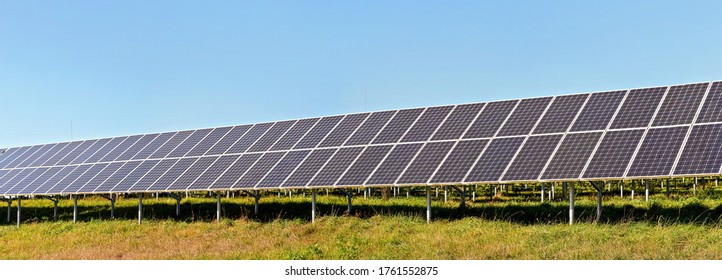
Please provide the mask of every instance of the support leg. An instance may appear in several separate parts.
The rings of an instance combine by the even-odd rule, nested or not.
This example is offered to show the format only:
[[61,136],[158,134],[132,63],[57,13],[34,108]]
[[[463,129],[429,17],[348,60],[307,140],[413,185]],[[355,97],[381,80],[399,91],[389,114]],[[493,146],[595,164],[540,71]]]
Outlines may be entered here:
[[461,196],[462,196],[461,204],[461,208],[465,208],[466,196],[466,186],[462,186]]
[[431,219],[431,196],[430,188],[428,185],[426,188],[426,204],[427,208],[426,213],[427,223],[430,223]]
[[667,178],[666,183],[666,196],[669,197],[670,195],[670,180],[671,179]]
[[74,206],[73,207],[73,222],[76,223],[78,218],[78,197],[77,195],[73,195]]
[[[569,191],[569,223],[571,226],[574,222],[574,187],[573,185],[568,189]],[[566,186],[567,184],[566,182],[562,183]]]
[[17,227],[20,227],[21,219],[21,203],[22,199],[21,197],[17,197]]
[[444,188],[444,201],[446,204],[448,197],[448,188],[446,185]]
[[57,221],[58,215],[58,202],[59,198],[57,198],[53,200],[54,204],[54,207],[53,220]]
[[9,224],[11,221],[11,209],[12,199],[10,198],[6,200],[8,205],[7,210],[7,223]]
[[598,193],[597,198],[596,213],[596,217],[595,222],[599,222],[600,218],[601,218],[602,210],[601,205],[602,207],[602,199],[603,191],[602,186],[598,185],[593,182],[590,181],[590,184],[596,189]]
[[143,201],[142,203],[143,198],[143,194],[141,193],[138,198],[138,224],[140,225],[142,221],[143,213]]
[[649,196],[649,180],[647,180],[649,179],[645,180],[645,202],[648,202]]
[[254,215],[257,216],[259,212],[259,203],[260,195],[258,191],[254,191]]
[[221,194],[219,193],[216,194],[217,201],[216,206],[217,206],[216,213],[216,220],[218,224],[220,222],[221,214]]
[[544,190],[544,185],[542,182],[541,187],[541,200],[542,204],[544,201],[545,196],[544,198],[545,193]]
[[316,189],[312,189],[312,203],[311,220],[313,224],[315,222],[316,210],[316,195],[317,191]]
[[696,191],[697,179],[698,181],[697,177],[694,178],[693,191],[693,195],[696,195]]

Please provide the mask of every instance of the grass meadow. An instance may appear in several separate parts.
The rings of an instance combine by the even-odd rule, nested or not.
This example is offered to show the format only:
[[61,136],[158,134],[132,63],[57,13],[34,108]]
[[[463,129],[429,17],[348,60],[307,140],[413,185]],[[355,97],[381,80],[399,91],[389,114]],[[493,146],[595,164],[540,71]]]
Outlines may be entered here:
[[346,198],[333,189],[327,196],[324,190],[318,193],[318,215],[314,224],[310,222],[310,192],[294,192],[291,196],[273,191],[262,195],[259,216],[253,215],[253,198],[246,196],[224,197],[220,223],[215,220],[215,198],[200,192],[183,199],[181,217],[175,217],[175,200],[167,197],[144,197],[144,223],[137,225],[137,197],[121,197],[116,201],[116,219],[110,219],[110,202],[99,197],[89,196],[79,200],[79,223],[72,223],[72,200],[65,198],[59,202],[59,221],[52,220],[53,205],[51,201],[39,198],[23,200],[23,219],[20,228],[15,227],[15,203],[12,209],[13,222],[5,223],[7,204],[0,204],[0,258],[10,259],[626,259],[722,259],[722,194],[712,186],[698,186],[695,196],[687,186],[674,187],[670,197],[665,196],[662,189],[654,189],[649,202],[645,202],[643,189],[638,188],[633,200],[628,187],[621,199],[618,187],[605,192],[602,221],[594,223],[596,195],[591,188],[577,188],[576,224],[568,226],[568,203],[558,187],[553,201],[539,202],[539,188],[516,186],[494,194],[492,186],[476,188],[475,199],[471,202],[471,191],[465,208],[459,208],[459,192],[451,192],[445,203],[442,188],[438,197],[433,192],[433,223],[427,224],[425,218],[425,200],[423,188],[415,188],[408,199],[404,188],[398,195],[382,199],[378,189],[367,199],[354,188],[353,213],[346,213]]

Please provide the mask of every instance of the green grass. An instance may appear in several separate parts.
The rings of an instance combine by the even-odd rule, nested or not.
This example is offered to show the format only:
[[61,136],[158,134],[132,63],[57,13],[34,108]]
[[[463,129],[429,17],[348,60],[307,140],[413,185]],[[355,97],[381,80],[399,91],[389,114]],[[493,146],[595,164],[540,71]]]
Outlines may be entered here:
[[346,215],[346,197],[318,193],[319,216],[315,223],[310,223],[310,195],[303,196],[296,194],[291,198],[270,193],[262,196],[259,216],[253,216],[253,200],[247,197],[223,199],[223,218],[219,224],[214,221],[216,199],[202,196],[182,199],[182,217],[174,218],[174,200],[165,197],[144,199],[145,219],[141,225],[136,224],[137,198],[118,199],[115,219],[109,219],[109,202],[96,196],[80,199],[80,223],[72,223],[72,200],[61,200],[59,221],[52,221],[52,201],[41,199],[23,200],[23,223],[19,229],[14,226],[14,206],[12,224],[5,224],[6,207],[0,208],[0,257],[8,259],[722,259],[722,221],[722,199],[715,189],[698,190],[696,197],[677,189],[669,199],[657,191],[648,204],[638,193],[633,200],[619,197],[613,190],[605,197],[602,222],[594,224],[595,198],[590,191],[581,190],[576,204],[577,224],[569,226],[567,222],[568,203],[557,194],[557,199],[549,203],[538,203],[538,194],[519,187],[493,199],[479,194],[474,202],[468,202],[465,209],[459,209],[458,193],[445,204],[442,195],[433,202],[433,223],[427,224],[425,218],[425,199],[420,191],[410,198],[403,196],[382,200],[377,193],[371,198],[355,197],[353,215]]

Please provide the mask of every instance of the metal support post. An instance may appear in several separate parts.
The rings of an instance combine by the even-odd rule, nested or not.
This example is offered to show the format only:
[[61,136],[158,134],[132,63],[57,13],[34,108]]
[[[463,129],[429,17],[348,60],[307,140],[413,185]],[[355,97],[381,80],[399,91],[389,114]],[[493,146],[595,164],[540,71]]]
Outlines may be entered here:
[[600,186],[590,181],[589,183],[596,189],[598,193],[597,198],[596,217],[595,222],[599,222],[602,212],[602,200],[603,190],[602,186]]
[[216,196],[217,200],[216,207],[217,205],[216,214],[216,220],[219,224],[221,217],[221,193],[217,193]]
[[73,222],[76,223],[78,218],[78,197],[77,195],[73,195],[74,206],[73,209]]
[[427,208],[426,213],[427,223],[430,223],[431,219],[431,195],[430,188],[428,185],[426,188],[426,204]]
[[669,197],[670,195],[670,180],[671,179],[667,178],[666,183],[666,196]]
[[620,198],[623,198],[623,181],[621,181],[619,182],[620,192]]
[[448,188],[446,185],[444,188],[444,201],[446,204],[448,197]]
[[545,194],[544,189],[544,185],[542,182],[541,187],[541,201],[543,204],[544,200],[544,196]]
[[180,209],[181,197],[182,196],[171,193],[168,193],[168,196],[175,199],[176,201],[176,209],[175,214],[176,218],[180,217]]
[[550,183],[550,201],[554,199],[555,197],[555,187],[554,183]]
[[7,210],[7,223],[9,224],[11,221],[11,210],[12,198],[8,198],[6,201],[8,205]]
[[315,222],[316,210],[316,197],[317,189],[312,189],[312,203],[311,220],[313,224]]
[[698,181],[697,177],[694,178],[693,191],[693,195],[696,195],[696,187],[698,182],[697,179]]
[[21,219],[21,204],[22,198],[18,196],[17,199],[17,227],[20,227]]
[[406,187],[406,197],[409,198],[410,196],[410,187]]
[[351,190],[339,189],[343,194],[347,196],[347,212],[349,216],[352,212],[352,199],[353,195]]
[[241,191],[243,192],[254,198],[254,215],[257,216],[259,212],[259,203],[260,195],[258,190],[256,190],[252,193],[246,190]]
[[142,221],[143,213],[143,205],[142,198],[143,200],[143,195],[141,192],[138,197],[138,224],[140,225]]
[[645,180],[645,202],[648,202],[649,196],[649,179]]
[[[571,226],[574,222],[574,187],[573,185],[569,187],[569,223]],[[568,182],[564,182],[563,185],[566,186]]]
[[110,213],[111,219],[113,219],[115,218],[115,205],[116,199],[115,195],[111,194],[107,195],[99,195],[102,197],[110,201],[111,205],[111,215]]
[[58,212],[58,207],[59,197],[51,196],[53,197],[44,197],[47,199],[53,202],[54,204],[54,209],[53,220],[57,220]]
[[567,195],[567,183],[565,182],[563,182],[562,187],[562,195],[565,196]]

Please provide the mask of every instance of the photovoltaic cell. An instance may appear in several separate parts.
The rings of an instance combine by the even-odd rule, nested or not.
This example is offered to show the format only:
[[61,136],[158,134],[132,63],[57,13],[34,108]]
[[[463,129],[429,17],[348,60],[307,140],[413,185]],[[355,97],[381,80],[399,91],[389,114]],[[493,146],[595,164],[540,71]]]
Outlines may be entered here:
[[446,183],[461,182],[476,160],[479,157],[489,141],[490,140],[473,140],[469,141],[462,141],[458,142],[447,158],[430,181],[432,183]]
[[313,148],[317,146],[324,138],[341,120],[344,116],[333,116],[329,117],[325,117],[318,121],[318,123],[296,144],[294,148],[296,149]]
[[18,165],[24,161],[29,157],[33,157],[33,155],[37,153],[44,145],[37,145],[29,147],[22,155],[21,155],[15,158],[14,160],[7,164],[5,168],[17,168]]
[[526,180],[537,180],[550,157],[558,145],[562,137],[561,133],[556,135],[532,136],[528,138],[502,178],[503,181]]
[[198,158],[182,158],[175,163],[172,167],[148,188],[149,191],[157,190],[158,191],[162,190],[166,190],[170,185],[174,181],[180,177],[192,164],[198,160]]
[[391,149],[394,145],[386,145],[382,146],[371,146],[365,149],[364,151],[340,179],[336,184],[342,186],[354,186],[363,185],[367,179]]
[[649,124],[653,115],[662,99],[667,88],[665,87],[659,87],[655,88],[651,88],[631,90],[621,107],[611,126],[612,129],[625,128],[632,128],[647,127]]
[[576,132],[580,131],[601,130],[606,129],[627,92],[626,90],[624,91],[620,91],[600,92],[591,94],[586,104],[574,123],[570,131]]
[[604,136],[602,140],[588,165],[587,169],[584,172],[583,178],[619,178],[623,176],[630,161],[642,137],[645,130],[641,129],[639,130],[608,131]]
[[243,125],[241,126],[235,126],[224,136],[205,154],[208,155],[217,155],[225,153],[231,146],[244,136],[252,126],[253,125]]
[[394,115],[397,111],[385,111],[381,112],[376,112],[372,113],[351,137],[346,141],[345,146],[360,145],[364,145],[369,144],[383,127]]
[[121,167],[105,181],[98,185],[94,192],[98,193],[109,192],[122,180],[127,176],[143,162],[140,161],[132,161],[123,163]]
[[487,103],[486,107],[482,111],[463,137],[465,139],[488,137],[494,136],[516,105],[519,100],[510,100],[508,101],[504,101]]
[[23,170],[29,171],[28,175],[24,178],[11,186],[7,184],[5,194],[8,195],[13,195],[22,194],[22,190],[28,185],[34,181],[44,173],[46,172],[48,168],[44,168],[29,168]]
[[147,158],[152,159],[165,158],[179,145],[189,137],[195,131],[189,130],[191,131],[182,131],[178,132],[174,135],[154,152]]
[[362,113],[360,114],[347,115],[329,134],[319,145],[318,147],[337,147],[342,145],[349,137],[366,119],[371,113]]
[[101,184],[117,171],[124,163],[118,162],[114,162],[109,164],[90,180],[79,189],[78,189],[77,193],[93,193],[97,187]]
[[270,170],[277,164],[285,154],[285,152],[270,152],[264,154],[233,186],[234,189],[246,189],[250,188],[255,187]]
[[405,133],[411,126],[421,114],[425,110],[422,108],[413,109],[400,110],[383,129],[379,134],[372,142],[374,144],[379,144],[394,143],[398,142]]
[[51,188],[57,184],[64,178],[79,166],[64,166],[61,170],[39,186],[31,194],[44,194],[48,192]]
[[442,107],[435,107],[427,108],[402,139],[401,142],[408,142],[427,141],[437,129],[454,107],[455,106],[446,106]]
[[204,157],[200,158],[195,162],[176,180],[166,189],[169,190],[184,190],[190,187],[195,180],[200,177],[203,172],[215,162],[219,158],[216,156],[212,157]]
[[94,164],[88,168],[86,172],[79,176],[71,183],[64,189],[63,188],[62,193],[75,193],[79,190],[108,165],[108,163],[100,163],[98,164]]
[[296,121],[292,120],[293,121],[284,121],[275,123],[265,134],[263,137],[262,137],[254,144],[248,149],[248,152],[260,152],[267,151],[277,141],[294,125]]
[[259,188],[276,188],[280,187],[283,182],[290,174],[306,157],[310,152],[310,150],[303,150],[299,151],[294,151],[288,152],[284,158],[280,161],[276,165],[261,181],[256,187]]
[[64,168],[62,167],[50,167],[47,171],[40,176],[34,181],[26,186],[26,188],[21,192],[24,194],[32,194],[42,185],[48,181],[60,171]]
[[473,104],[459,105],[455,107],[447,119],[433,136],[431,140],[450,140],[459,139],[474,120],[479,113],[484,107],[485,103],[477,103]]
[[352,163],[363,150],[363,147],[352,147],[348,148],[341,148],[328,162],[319,172],[309,185],[310,186],[332,186]]
[[456,142],[451,141],[446,142],[437,142],[427,143],[418,154],[397,182],[397,184],[427,183],[434,172],[444,159]]
[[[222,156],[217,160],[193,183],[189,189],[193,189],[200,190],[207,189],[241,156],[239,155],[225,155],[227,156]],[[230,189],[230,186],[224,186],[228,189]]]
[[282,137],[269,149],[270,151],[287,150],[292,148],[314,125],[320,118],[314,118],[312,119],[304,119],[300,120],[293,125],[286,134]]
[[[32,163],[40,157],[44,155],[50,150],[58,144],[48,144],[42,146],[38,149],[31,155],[26,157],[18,163],[14,165],[17,168],[22,168],[26,167],[31,166],[31,162]],[[33,167],[38,165],[32,165]],[[49,155],[48,158],[50,157]]]
[[261,137],[274,123],[262,123],[260,124],[256,124],[241,138],[226,151],[226,153],[243,153]]
[[393,185],[418,152],[423,146],[425,144],[419,143],[415,143],[411,144],[400,144],[395,146],[388,156],[371,176],[366,183],[366,185]]
[[494,182],[498,181],[518,150],[526,137],[515,137],[513,138],[501,138],[492,140],[468,175],[464,182],[470,183],[477,182]]
[[125,176],[117,185],[113,186],[111,192],[126,192],[138,181],[156,165],[161,161],[156,159],[157,160],[147,160],[143,161],[134,169]]
[[113,161],[115,160],[142,137],[141,135],[134,135],[128,137],[122,142],[114,149],[111,151],[104,157],[99,161],[103,162]]
[[722,107],[722,82],[714,82],[712,86],[701,109],[700,113],[695,123],[722,122],[722,110],[718,109]]
[[211,185],[210,189],[227,189],[232,188],[236,181],[238,181],[247,171],[262,155],[261,153],[255,153],[253,154],[244,154],[223,173],[215,182]]
[[185,155],[187,157],[196,156],[200,156],[205,154],[224,136],[231,130],[231,127],[221,127],[219,128],[215,128],[202,140]]
[[580,110],[589,96],[588,94],[579,94],[575,95],[569,95],[556,97],[545,114],[544,116],[534,130],[534,134],[553,133],[566,132],[574,119],[578,114]]
[[501,129],[498,134],[500,136],[508,136],[525,135],[529,134],[534,126],[542,116],[552,99],[551,97],[542,98],[524,99],[520,101],[517,107]]
[[32,165],[37,166],[51,166],[55,165],[69,153],[75,149],[80,145],[80,141],[60,143],[53,148],[53,149],[41,157],[36,160]]
[[27,168],[25,169],[21,169],[10,178],[0,187],[1,193],[5,195],[17,195],[14,191],[18,191],[13,188],[13,187],[26,178],[36,170],[33,168]]
[[17,151],[7,158],[1,163],[0,164],[0,168],[11,168],[11,164],[19,158],[23,158],[24,154],[29,150],[31,149],[31,146],[24,146],[26,147],[21,147],[17,149]]
[[711,125],[704,125],[694,126],[676,166],[674,173],[676,175],[707,174],[718,174],[722,166],[722,124],[715,124]]
[[700,83],[698,84],[694,84],[675,86],[671,87],[664,100],[657,114],[652,126],[678,125],[681,124],[691,124],[709,85],[709,83]]
[[595,147],[602,135],[602,132],[593,132],[589,133],[581,133],[567,134],[554,155],[541,178],[546,180],[555,179],[575,179],[579,178]]
[[156,181],[176,163],[180,159],[164,159],[159,162],[145,174],[136,182],[129,188],[129,191],[138,192],[146,191]]
[[161,133],[150,142],[133,156],[132,157],[133,160],[140,159],[147,159],[165,143],[169,141],[177,132],[170,132],[168,133]]
[[89,159],[92,155],[96,154],[100,149],[106,145],[111,142],[112,138],[106,138],[102,139],[99,139],[96,141],[89,147],[84,151],[79,154],[76,158],[71,160],[69,164],[80,164],[84,162]]
[[55,164],[58,165],[67,165],[74,161],[74,160],[91,147],[99,140],[88,140],[83,142],[78,145],[78,146],[59,161]]
[[114,149],[126,139],[128,137],[117,137],[110,139],[107,143],[107,144],[100,148],[93,154],[87,158],[84,162],[85,163],[94,163],[98,162],[102,159],[110,152]]
[[115,160],[118,161],[130,160],[139,152],[155,139],[160,134],[150,134],[142,136],[133,144],[127,149],[120,154]]
[[652,176],[669,175],[688,130],[688,126],[679,127],[652,129],[648,131],[640,148],[628,172],[627,176]]
[[195,131],[187,138],[176,147],[173,151],[169,153],[166,157],[170,158],[177,157],[182,157],[186,155],[192,149],[207,136],[210,134],[213,129],[201,129]]
[[3,178],[0,178],[0,194],[4,194],[12,185],[16,184],[14,183],[10,183],[12,180],[22,172],[22,178],[18,178],[17,180],[19,180],[27,176],[27,169],[15,169],[8,171]]
[[314,150],[310,154],[282,185],[284,187],[301,187],[306,186],[313,177],[334,154],[337,149],[320,149]]
[[0,166],[2,166],[5,161],[11,158],[18,156],[14,153],[19,152],[17,151],[21,148],[9,148],[0,154]]

